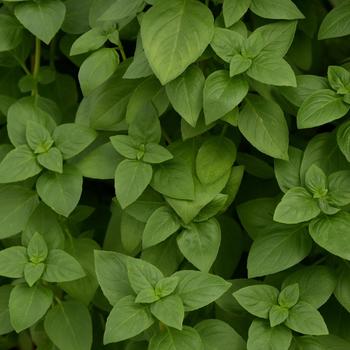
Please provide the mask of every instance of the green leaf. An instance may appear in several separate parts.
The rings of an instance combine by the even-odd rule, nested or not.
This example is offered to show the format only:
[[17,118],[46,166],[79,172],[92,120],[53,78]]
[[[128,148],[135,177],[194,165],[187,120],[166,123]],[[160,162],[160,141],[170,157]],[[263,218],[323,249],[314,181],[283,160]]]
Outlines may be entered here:
[[224,0],[223,5],[223,15],[226,27],[229,27],[236,23],[236,22],[242,18],[249,8],[251,4],[252,0],[245,0],[241,1],[237,0]]
[[203,4],[197,1],[191,0],[166,0],[157,3],[147,11],[142,20],[141,29],[142,40],[146,55],[153,71],[163,85],[178,77],[186,68],[200,57],[212,39],[214,26],[213,16],[208,8]]
[[123,159],[115,150],[111,143],[108,142],[95,148],[88,152],[85,152],[83,156],[79,160],[76,164],[76,166],[84,177],[96,179],[114,179],[116,167]]
[[278,297],[278,301],[279,305],[283,307],[288,309],[292,307],[298,302],[300,298],[300,294],[299,285],[298,283],[294,283],[294,284],[287,285],[289,286],[283,288]]
[[62,174],[50,172],[46,172],[41,175],[37,181],[36,186],[37,191],[41,199],[56,212],[61,215],[68,217],[78,204],[82,190],[82,177],[78,170],[68,165],[64,167]]
[[213,38],[210,45],[214,51],[220,58],[229,63],[234,56],[240,53],[243,46],[244,41],[244,37],[240,34],[235,31],[227,29],[216,27],[215,29]]
[[9,302],[9,308],[11,323],[16,332],[18,333],[32,326],[43,317],[49,308],[53,300],[53,293],[50,289],[36,285],[37,286],[29,287],[23,284],[15,286],[11,292]]
[[128,278],[131,286],[135,293],[139,293],[142,290],[148,288],[155,288],[156,284],[164,277],[161,271],[157,268],[151,264],[143,260],[139,259],[128,259],[127,264],[127,268]]
[[235,55],[234,55],[230,61],[230,77],[232,77],[236,75],[238,75],[245,72],[250,68],[252,64],[252,60],[249,58],[241,56],[243,55],[237,54]]
[[228,199],[228,195],[224,194],[217,194],[212,201],[203,208],[201,210],[195,218],[194,222],[202,222],[206,221],[210,219],[219,213],[223,211],[226,206],[228,207],[227,203]]
[[55,346],[56,346],[60,349],[71,350],[87,350],[91,349],[92,343],[92,323],[89,311],[86,306],[75,301],[65,301],[57,305],[51,309],[49,311],[45,318],[44,325],[45,330],[48,336]]
[[99,86],[104,83],[107,79],[111,77],[116,70],[119,63],[119,57],[115,50],[111,48],[103,48],[91,54],[82,64],[79,71],[79,75],[78,75],[81,88],[84,96],[88,95]]
[[282,87],[280,91],[285,98],[295,106],[300,107],[305,100],[311,95],[317,91],[330,88],[329,87],[327,78],[311,75],[297,75],[296,78],[297,83],[297,87]]
[[5,277],[14,278],[19,278],[23,277],[24,266],[28,261],[27,253],[25,247],[17,246],[13,246],[0,251],[0,275]]
[[304,101],[299,110],[297,116],[297,120],[298,128],[302,129],[314,127],[325,124],[338,119],[344,116],[350,110],[350,106],[346,104],[342,101],[342,97],[338,95],[333,91],[328,89],[324,89],[315,92]]
[[201,111],[203,103],[203,91],[205,79],[204,75],[201,69],[194,65],[191,66],[180,76],[166,85],[166,92],[171,104],[177,113],[189,124],[193,127],[195,127]]
[[9,152],[5,157],[0,164],[0,183],[9,183],[22,181],[34,176],[41,172],[42,168],[37,162],[35,155],[32,151],[28,146],[23,145],[16,148]]
[[350,297],[349,290],[350,292],[349,285],[350,287],[349,269],[347,265],[343,264],[339,272],[338,279],[336,287],[334,291],[334,294],[337,299],[342,306],[349,312],[350,308]]
[[198,271],[183,270],[175,273],[174,276],[179,278],[179,283],[176,292],[181,298],[184,304],[185,311],[192,311],[203,307],[213,302],[222,296],[227,291],[230,286],[230,284],[220,277],[216,275]]
[[226,323],[220,320],[208,319],[196,324],[195,328],[199,334],[201,338],[204,345],[204,350],[229,350],[233,349],[238,350],[246,350],[246,344],[242,337],[230,326]]
[[[249,277],[254,277],[263,276],[279,272],[287,269],[299,263],[310,253],[312,246],[312,241],[307,232],[306,228],[298,225],[294,225],[278,229],[268,234],[259,236],[254,241],[249,251],[247,267]],[[285,254],[287,250],[289,254]]]
[[157,164],[162,163],[169,160],[173,158],[173,156],[166,148],[155,143],[149,143],[145,145],[145,147],[144,154],[142,160],[145,162],[153,164]]
[[350,24],[348,20],[350,13],[350,5],[347,1],[343,1],[345,2],[341,3],[328,13],[322,22],[319,30],[318,37],[320,40],[339,37],[345,36],[350,34]]
[[350,203],[350,194],[349,190],[350,172],[346,170],[342,170],[344,171],[339,171],[331,174],[328,178],[328,193],[327,200],[331,205],[340,206],[344,206]]
[[40,123],[30,120],[26,123],[26,139],[31,149],[37,154],[43,153],[48,151],[54,142],[49,131]]
[[15,15],[25,28],[45,43],[49,44],[62,25],[65,17],[66,9],[65,4],[58,0],[41,0],[34,2],[23,2],[15,6]]
[[273,327],[274,327],[283,323],[287,318],[289,313],[288,309],[285,308],[278,305],[273,305],[270,310],[269,313],[270,326]]
[[313,195],[314,198],[320,198],[324,197],[327,193],[328,189],[328,183],[327,178],[325,174],[322,169],[321,169],[316,165],[312,165],[308,170],[305,175],[305,184],[306,186]]
[[228,72],[222,70],[218,70],[208,76],[205,82],[204,91],[204,110],[205,120],[207,125],[219,119],[232,110],[244,99],[248,92],[248,85],[247,81],[239,77],[230,78]]
[[17,47],[21,42],[23,38],[23,29],[16,19],[10,16],[5,14],[1,14],[0,17],[0,52],[7,51],[11,50]]
[[51,249],[45,262],[46,268],[44,273],[42,277],[44,281],[51,282],[64,282],[79,279],[85,276],[86,274],[77,260],[70,255],[64,251],[59,249]]
[[350,214],[344,211],[340,211],[340,212],[332,216],[325,216],[315,219],[310,223],[309,228],[310,235],[317,244],[331,253],[338,256],[342,257],[343,259],[350,260],[350,248],[347,242],[349,234],[348,226],[350,222]]
[[314,335],[327,335],[328,331],[327,327],[320,313],[311,305],[305,302],[301,301],[289,310],[289,314],[287,319],[285,323],[289,328],[295,331],[303,334]]
[[316,201],[307,190],[301,187],[296,187],[287,191],[278,205],[275,210],[274,216],[274,220],[281,223],[288,224],[294,224],[303,222],[308,221],[314,218],[320,214],[320,209]]
[[25,228],[29,219],[36,208],[39,204],[39,199],[35,192],[25,187],[17,185],[0,186],[0,238],[3,239],[15,235]]
[[264,18],[275,19],[284,19],[288,20],[297,19],[303,19],[304,16],[299,10],[294,3],[290,0],[252,0],[250,7],[251,11],[252,11],[259,16]]
[[161,297],[164,297],[169,295],[173,293],[178,285],[179,280],[176,276],[174,277],[166,277],[158,281],[155,287],[155,293]]
[[29,262],[25,264],[24,271],[24,278],[27,283],[28,283],[29,287],[32,287],[41,277],[45,269],[45,264],[43,263],[35,263]]
[[46,100],[39,98],[36,100],[32,97],[24,97],[12,104],[8,110],[7,122],[7,129],[9,138],[12,144],[16,146],[25,145],[27,144],[26,131],[28,122],[31,121],[37,122],[47,129],[51,134],[57,125],[51,116],[51,111],[49,111],[46,104],[45,105]]
[[182,330],[178,330],[171,328],[166,328],[165,332],[160,332],[152,337],[149,344],[149,350],[175,350],[179,349],[184,350],[203,350],[203,345],[200,337],[197,331],[191,327],[185,326]]
[[100,20],[105,21],[110,21],[117,22],[127,17],[134,17],[143,4],[143,0],[136,0],[132,1],[126,0],[117,0],[110,6],[108,8],[99,18]]
[[187,260],[200,270],[204,272],[208,272],[216,259],[219,250],[221,239],[221,231],[219,223],[214,219],[209,219],[208,221],[192,224],[185,228],[177,237],[177,242],[180,250]]
[[37,158],[38,163],[44,167],[45,168],[54,172],[61,173],[63,172],[63,160],[62,153],[55,147],[54,147],[47,151],[49,152],[43,153],[38,155]]
[[267,100],[257,95],[250,95],[246,100],[242,110],[240,112],[238,120],[238,125],[239,129],[247,140],[260,151],[275,158],[286,160],[288,159],[288,127],[282,111],[278,104],[270,100]]
[[154,320],[146,306],[134,303],[134,297],[128,296],[121,299],[113,308],[107,319],[103,342],[106,344],[117,342],[134,337],[149,328],[154,322]]
[[288,161],[284,160],[276,159],[274,161],[274,165],[275,175],[279,186],[282,191],[285,192],[294,187],[301,187],[300,170],[302,160],[303,152],[297,148],[289,147],[288,153],[289,159]]
[[140,143],[135,140],[135,139],[128,135],[117,135],[110,137],[111,142],[115,150],[121,155],[126,158],[131,159],[137,159],[139,152],[143,152],[145,151],[141,149],[141,147]]
[[156,295],[155,290],[152,288],[144,288],[146,289],[142,289],[137,295],[135,299],[135,303],[146,304],[151,304],[159,300],[160,298],[160,297]]
[[122,208],[124,208],[128,206],[137,200],[144,191],[149,184],[152,178],[152,166],[137,160],[123,160],[118,166],[116,170],[115,177],[115,185],[116,195],[119,202]]
[[342,67],[334,66],[329,66],[327,72],[328,80],[332,88],[339,94],[346,94],[350,92],[350,72],[346,69]]
[[268,319],[270,310],[272,306],[277,304],[277,300],[279,292],[276,288],[268,285],[256,285],[242,288],[232,294],[237,301],[240,305],[250,313],[258,317]]
[[74,123],[68,123],[60,125],[54,130],[53,137],[56,146],[62,154],[64,159],[69,159],[76,155],[80,153],[85,149],[96,139],[97,133],[93,130],[84,126]]
[[27,249],[27,253],[29,258],[31,262],[35,263],[39,263],[44,262],[48,255],[48,248],[46,243],[42,235],[36,232],[32,237],[29,242]]
[[[288,276],[282,284],[282,289],[289,285],[298,284],[299,288],[299,299],[308,303],[312,305],[316,308],[318,308],[327,302],[327,301],[331,296],[336,286],[336,277],[333,270],[328,267],[324,266],[311,266],[307,267],[304,267],[294,272]],[[320,280],[323,283],[319,283]]]
[[294,73],[292,69],[289,65],[284,59],[276,57],[275,54],[266,53],[262,53],[255,57],[252,61],[252,63],[247,71],[248,76],[260,82],[267,84],[279,86],[291,86],[296,87],[296,79]]
[[181,299],[178,295],[169,295],[157,301],[150,306],[150,311],[158,320],[171,327],[182,331],[182,324],[184,317],[184,308],[183,303]]
[[212,136],[205,141],[201,146],[196,157],[196,171],[198,178],[202,184],[206,184],[215,182],[227,173],[235,161],[237,152],[235,144],[227,138],[220,136]]
[[346,121],[340,125],[337,131],[337,143],[341,151],[344,155],[349,163],[350,159],[350,121]]
[[272,350],[276,349],[281,350],[288,350],[290,346],[292,339],[292,332],[284,326],[278,326],[271,328],[269,324],[265,321],[259,320],[254,320],[249,329],[247,347],[248,350]]
[[143,234],[142,243],[143,248],[145,249],[155,245],[165,240],[173,234],[180,228],[180,224],[179,220],[173,211],[173,210],[166,206],[162,206],[154,211],[147,221]]
[[128,273],[126,265],[127,257],[121,254],[113,252],[101,251],[95,251],[95,266],[97,278],[103,292],[106,297],[111,305],[115,305],[119,300],[126,296],[133,295],[134,292],[129,283]]
[[10,285],[2,285],[0,288],[0,335],[3,335],[9,333],[14,330],[13,329],[13,328],[10,321],[9,308],[9,300],[11,291],[13,287]]
[[107,36],[103,31],[102,29],[97,27],[98,28],[93,28],[77,38],[74,42],[72,46],[70,51],[70,55],[77,55],[96,50],[100,48],[108,40]]

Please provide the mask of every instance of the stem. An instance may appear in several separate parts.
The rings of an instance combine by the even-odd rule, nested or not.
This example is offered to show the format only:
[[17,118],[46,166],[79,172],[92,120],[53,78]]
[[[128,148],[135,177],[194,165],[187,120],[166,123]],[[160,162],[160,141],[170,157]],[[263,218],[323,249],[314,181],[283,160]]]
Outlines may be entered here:
[[223,127],[220,135],[223,136],[224,136],[227,130],[228,126],[228,124],[225,124]]
[[118,48],[120,52],[122,57],[122,61],[125,61],[127,58],[125,53],[124,48],[121,41],[119,41]]
[[166,129],[162,129],[162,133],[164,138],[169,145],[170,143],[171,145],[172,141],[170,137],[166,131],[164,130]]
[[49,57],[50,67],[54,69],[55,67],[55,58],[56,42],[56,38],[53,38],[50,45]]
[[35,41],[35,50],[34,65],[33,72],[34,86],[32,92],[32,96],[37,96],[38,94],[38,88],[37,79],[40,68],[41,50],[41,44],[40,39],[36,38]]

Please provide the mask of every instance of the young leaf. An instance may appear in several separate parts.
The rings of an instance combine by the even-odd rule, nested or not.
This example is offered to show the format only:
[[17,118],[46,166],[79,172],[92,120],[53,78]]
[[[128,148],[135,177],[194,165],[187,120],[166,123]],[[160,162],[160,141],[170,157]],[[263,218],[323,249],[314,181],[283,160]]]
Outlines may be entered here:
[[238,118],[238,125],[239,129],[249,142],[260,151],[275,158],[286,160],[288,159],[288,127],[282,111],[278,104],[270,100],[267,100],[257,95],[252,95],[247,98]]
[[121,299],[113,308],[107,319],[103,342],[106,344],[117,342],[136,336],[150,327],[154,322],[154,320],[146,306],[134,303],[134,297],[128,296]]
[[[212,39],[214,24],[212,13],[205,5],[197,1],[191,0],[166,0],[157,3],[150,9],[146,13],[142,20],[141,29],[142,40],[146,55],[153,71],[163,85],[178,77],[186,68],[200,57]],[[195,36],[196,40],[192,40]]]
[[180,228],[180,224],[179,220],[173,211],[170,207],[163,206],[154,211],[147,221],[143,234],[142,243],[144,249],[148,248],[166,240],[170,236],[174,233]]
[[70,51],[70,55],[77,55],[85,53],[91,51],[99,49],[108,39],[107,40],[107,35],[104,33],[102,29],[97,27],[98,28],[93,28],[88,31],[75,40],[72,46]]
[[219,250],[221,239],[221,231],[219,223],[214,219],[209,219],[208,221],[192,224],[181,232],[177,238],[177,242],[180,250],[185,257],[190,262],[201,271],[205,272],[209,271],[217,256]]
[[290,346],[292,339],[292,332],[287,328],[281,325],[271,328],[269,324],[265,321],[259,320],[254,320],[251,325],[249,329],[247,347],[248,350],[268,350],[273,349],[284,350],[288,350]]
[[49,131],[41,124],[37,122],[29,120],[26,125],[26,139],[28,144],[33,151],[37,154],[44,153],[48,151],[54,142]]
[[23,277],[24,266],[28,262],[28,258],[27,253],[25,247],[17,246],[14,246],[7,248],[0,251],[0,275],[5,277],[14,278],[19,278]]
[[160,296],[160,297],[164,297],[169,295],[173,293],[175,290],[178,284],[179,280],[177,277],[165,277],[157,282],[155,289],[156,294]]
[[237,300],[240,305],[250,313],[258,317],[267,319],[269,316],[269,312],[272,306],[277,304],[277,299],[279,293],[277,289],[271,286],[267,285],[256,285],[243,288],[233,293],[234,298]]
[[51,282],[63,282],[70,281],[82,278],[86,275],[84,271],[78,261],[70,255],[64,251],[59,249],[53,249],[49,251],[49,254],[45,262],[46,268],[44,273],[42,277],[44,281]]
[[43,263],[35,263],[29,262],[25,264],[24,269],[24,278],[26,282],[27,282],[29,287],[32,287],[41,277],[45,269],[45,264]]
[[59,0],[40,0],[36,2],[22,2],[15,6],[15,15],[25,28],[45,43],[49,44],[62,25],[65,17],[66,9],[65,5]]
[[160,332],[152,337],[149,344],[149,350],[175,350],[179,349],[186,350],[191,350],[195,349],[202,350],[203,346],[201,339],[197,331],[193,328],[186,326],[181,330],[171,328],[167,328],[164,332]]
[[181,116],[185,121],[193,127],[195,127],[201,111],[203,103],[203,91],[205,79],[204,75],[201,69],[194,65],[191,66],[180,76],[166,85],[166,93],[173,107]]
[[158,320],[171,327],[182,331],[182,325],[184,317],[184,308],[183,303],[181,299],[178,295],[169,295],[157,301],[150,306],[150,311]]
[[11,323],[16,332],[18,333],[32,326],[44,316],[53,301],[53,292],[49,289],[38,285],[31,287],[29,287],[23,284],[21,284],[14,287],[11,293],[9,301],[9,308]]
[[48,255],[48,248],[46,243],[42,235],[37,232],[32,236],[32,237],[29,242],[27,249],[27,253],[29,258],[31,262],[36,263],[44,262]]
[[219,119],[232,110],[242,101],[247,94],[248,90],[248,85],[247,81],[239,77],[230,78],[228,72],[222,70],[218,70],[208,76],[205,82],[204,91],[204,110],[205,120],[207,125]]
[[145,145],[145,147],[144,154],[142,158],[143,161],[149,163],[153,164],[157,164],[165,162],[172,159],[174,157],[173,156],[166,148],[155,143],[149,143]]
[[62,154],[56,147],[52,147],[48,152],[40,154],[37,156],[37,160],[40,165],[47,169],[61,174],[63,171],[63,159]]
[[70,350],[86,350],[91,349],[92,343],[92,321],[87,307],[82,304],[75,301],[64,301],[49,310],[49,311],[45,318],[44,325],[45,330],[49,338],[55,346],[61,349]]
[[305,183],[306,187],[310,190],[313,195],[314,198],[320,198],[324,197],[327,193],[328,189],[328,183],[327,178],[325,174],[322,169],[321,169],[316,165],[312,165],[308,170],[305,175]]
[[50,172],[46,172],[41,175],[37,181],[36,186],[37,191],[41,199],[56,212],[61,215],[68,217],[78,204],[82,190],[82,176],[76,168],[68,165],[64,167],[62,174]]
[[288,309],[285,308],[278,305],[273,305],[269,312],[269,316],[270,324],[271,327],[274,327],[283,323],[287,318],[289,313]]
[[188,271],[185,270],[176,272],[173,276],[179,277],[179,283],[176,291],[184,303],[185,311],[192,311],[203,307],[215,301],[227,291],[231,284],[218,276],[198,271]]
[[329,66],[328,68],[327,77],[328,75],[328,80],[332,88],[339,94],[345,94],[349,93],[350,89],[350,72],[346,69],[342,67],[334,66]]
[[116,135],[109,138],[114,148],[118,153],[124,157],[132,160],[137,159],[138,155],[141,151],[144,153],[144,151],[141,146],[139,142],[128,135]]
[[274,216],[274,220],[281,223],[288,224],[295,224],[311,220],[320,214],[320,209],[316,201],[307,190],[301,187],[296,187],[287,191],[278,205],[275,210]]
[[290,308],[294,306],[298,301],[300,297],[300,294],[298,282],[294,284],[288,285],[287,287],[283,288],[278,297],[278,301],[279,305],[285,308]]
[[115,186],[116,196],[122,208],[125,208],[137,200],[144,191],[149,184],[152,178],[152,166],[137,160],[123,160],[118,166],[116,170],[115,177]]
[[311,305],[305,302],[301,301],[289,310],[289,314],[287,319],[285,323],[289,328],[295,331],[303,334],[314,335],[327,335],[328,331],[327,327],[320,313]]

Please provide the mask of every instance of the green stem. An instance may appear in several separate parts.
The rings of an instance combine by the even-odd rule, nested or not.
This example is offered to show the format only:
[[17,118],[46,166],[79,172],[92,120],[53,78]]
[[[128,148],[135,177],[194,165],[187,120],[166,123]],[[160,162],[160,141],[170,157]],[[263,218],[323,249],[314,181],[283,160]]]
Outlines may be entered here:
[[224,136],[228,128],[228,124],[225,124],[223,127],[220,135],[223,136]]
[[56,43],[56,38],[53,38],[50,45],[49,57],[50,67],[54,69],[55,69],[55,59]]
[[35,48],[34,65],[33,72],[34,86],[32,92],[32,96],[37,96],[38,94],[38,87],[37,80],[40,68],[41,50],[41,44],[40,39],[36,38],[35,41]]
[[124,48],[121,41],[119,41],[118,48],[122,57],[122,61],[125,61],[127,58],[125,53]]
[[169,145],[170,143],[171,145],[172,141],[170,137],[166,131],[164,130],[166,129],[162,129],[162,133],[164,138]]

